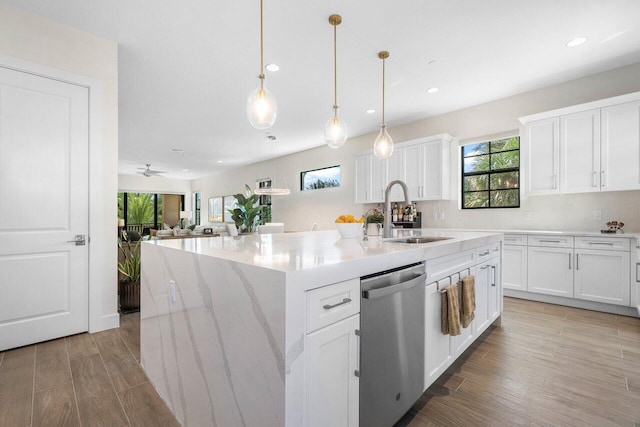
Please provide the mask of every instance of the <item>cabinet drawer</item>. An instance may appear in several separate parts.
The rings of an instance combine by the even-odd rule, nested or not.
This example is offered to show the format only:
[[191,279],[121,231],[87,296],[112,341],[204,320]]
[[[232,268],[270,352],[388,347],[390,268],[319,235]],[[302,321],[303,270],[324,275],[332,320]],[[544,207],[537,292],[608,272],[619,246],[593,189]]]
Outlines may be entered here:
[[526,246],[527,244],[527,235],[511,234],[505,234],[504,237],[504,243],[505,245],[509,245]]
[[346,318],[352,315],[360,312],[360,279],[357,278],[335,284],[312,290],[307,292],[307,333],[311,332]]
[[501,243],[497,242],[490,245],[487,245],[476,249],[475,253],[476,257],[476,263],[479,263],[483,261],[499,255],[500,248],[500,244]]
[[612,250],[623,251],[630,252],[630,243],[629,239],[623,238],[592,237],[575,237],[575,248]]
[[548,247],[560,247],[573,248],[573,236],[555,235],[529,235],[527,238],[528,244],[529,246]]
[[426,263],[427,284],[433,282],[472,266],[475,264],[475,250],[469,250],[458,254],[437,258],[432,260],[428,260]]

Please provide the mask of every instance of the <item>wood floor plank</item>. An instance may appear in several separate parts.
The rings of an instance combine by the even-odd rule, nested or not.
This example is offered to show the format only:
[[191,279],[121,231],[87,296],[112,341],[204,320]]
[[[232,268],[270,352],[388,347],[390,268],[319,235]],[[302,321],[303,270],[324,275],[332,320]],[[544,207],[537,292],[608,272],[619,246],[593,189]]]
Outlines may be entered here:
[[64,338],[41,343],[37,343],[36,349],[35,386],[35,392],[42,391],[69,383],[71,380],[71,373],[69,365],[65,340]]
[[140,361],[140,327],[139,312],[137,313],[133,313],[122,315],[121,318],[120,327],[118,331],[127,346],[138,362]]
[[141,366],[136,363],[127,365],[126,367],[109,374],[117,393],[121,392],[149,381]]
[[94,334],[92,336],[94,341],[98,348],[108,372],[111,373],[121,370],[138,363],[136,359],[124,342],[120,335],[116,330],[112,329]]
[[31,423],[31,419],[33,388],[33,383],[35,368],[35,347],[33,345],[3,352],[5,353],[0,368],[0,426],[29,426]]
[[59,386],[35,393],[34,397],[33,420],[33,427],[56,427],[60,426],[71,427],[80,426],[80,422],[72,383],[70,382]]
[[127,425],[128,421],[113,387],[99,353],[83,357],[77,357],[70,360],[72,373],[81,423],[88,426],[100,425],[105,426],[122,426]]
[[179,424],[150,383],[146,383],[120,393],[121,400],[129,418],[132,427],[179,427]]
[[99,353],[98,349],[93,340],[90,334],[86,333],[74,335],[65,338],[66,343],[69,357],[71,359],[78,357],[84,357]]

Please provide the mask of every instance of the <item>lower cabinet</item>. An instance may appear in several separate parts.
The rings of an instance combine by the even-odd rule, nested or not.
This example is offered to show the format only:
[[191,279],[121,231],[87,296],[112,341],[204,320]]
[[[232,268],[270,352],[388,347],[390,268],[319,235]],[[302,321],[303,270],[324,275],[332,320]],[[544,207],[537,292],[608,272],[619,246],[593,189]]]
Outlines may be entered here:
[[573,248],[539,247],[528,247],[528,291],[537,293],[567,297],[573,297]]
[[503,248],[503,258],[504,262],[503,271],[503,287],[506,289],[510,289],[522,291],[527,291],[527,246],[519,246],[505,245]]
[[575,249],[575,279],[574,298],[617,305],[630,306],[630,260],[628,252],[621,252],[601,250]]
[[491,260],[490,275],[490,281],[487,288],[488,290],[488,309],[489,325],[500,316],[502,309],[502,296],[501,287],[502,279],[501,274],[502,270],[500,260],[498,259]]
[[359,337],[355,334],[359,328],[360,316],[357,314],[318,330],[307,335],[307,372],[306,389],[307,403],[305,411],[305,426],[320,427],[332,426],[339,427],[357,427],[359,423],[359,379],[356,375],[359,358]]
[[438,283],[436,282],[426,286],[425,317],[425,388],[429,387],[453,362],[454,358],[454,352],[453,341],[449,335],[442,334],[441,329],[441,296],[438,288]]

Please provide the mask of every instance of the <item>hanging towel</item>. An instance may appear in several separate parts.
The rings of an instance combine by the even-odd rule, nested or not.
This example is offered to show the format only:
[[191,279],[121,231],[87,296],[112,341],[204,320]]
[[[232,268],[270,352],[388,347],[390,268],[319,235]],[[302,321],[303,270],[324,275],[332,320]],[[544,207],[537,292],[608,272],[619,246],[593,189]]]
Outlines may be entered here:
[[460,315],[462,327],[464,328],[468,327],[471,322],[475,317],[474,312],[476,307],[475,300],[475,281],[474,276],[468,276],[463,278],[461,282],[461,313]]
[[446,291],[441,294],[441,330],[444,335],[448,335],[455,336],[460,334],[460,312],[458,300],[457,285],[451,285],[444,289]]

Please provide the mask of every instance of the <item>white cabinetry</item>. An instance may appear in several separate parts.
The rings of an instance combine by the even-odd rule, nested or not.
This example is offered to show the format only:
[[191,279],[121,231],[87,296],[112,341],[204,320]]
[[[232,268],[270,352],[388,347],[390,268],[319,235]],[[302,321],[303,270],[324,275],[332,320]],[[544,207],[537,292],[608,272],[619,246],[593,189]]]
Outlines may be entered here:
[[525,173],[526,191],[528,195],[532,195],[555,194],[559,193],[559,161],[560,157],[559,138],[559,119],[556,117],[540,120],[526,124],[523,134],[525,151],[527,156]]
[[503,258],[504,262],[503,271],[503,287],[506,289],[511,289],[523,291],[527,291],[527,246],[506,245],[507,241],[505,237],[505,245],[503,249]]
[[600,109],[595,109],[562,116],[560,122],[561,136],[560,140],[562,161],[561,166],[561,191],[567,193],[591,192],[600,190]]
[[307,396],[306,419],[305,426],[316,427],[334,426],[351,427],[358,427],[359,403],[358,377],[353,374],[358,366],[358,338],[355,333],[359,326],[359,314],[346,319],[309,334],[307,338],[307,355],[308,371],[306,389]]
[[441,329],[441,295],[439,290],[445,287],[449,283],[447,279],[447,284],[440,285],[436,282],[431,284],[426,287],[426,292],[425,313],[426,317],[425,328],[425,388],[427,388],[453,363],[454,357],[454,352],[453,341],[449,335],[442,334]]
[[601,172],[602,188],[609,190],[625,190],[640,189],[640,101],[602,108]]
[[334,426],[355,427],[359,426],[359,378],[357,374],[359,367],[359,338],[357,334],[360,322],[359,308],[360,300],[359,291],[360,287],[359,278],[312,290],[307,293],[307,332],[305,349],[306,359],[305,402],[304,425],[314,427]]
[[[450,144],[453,138],[448,135],[444,134],[396,144],[392,157],[383,161],[376,158],[372,152],[362,153],[356,156],[356,162],[355,203],[375,203],[384,201],[384,190],[389,181],[399,179],[405,181],[408,187],[411,201],[448,199],[449,195],[450,164]],[[391,201],[404,201],[404,195],[399,187],[393,187],[390,197]]]
[[528,247],[528,286],[527,290],[530,292],[567,297],[573,297],[573,268],[572,263],[573,249],[569,248],[543,247]]
[[522,134],[524,140],[523,171],[527,195],[640,189],[640,92],[524,117],[519,119],[523,125]]
[[629,306],[630,300],[630,260],[628,252],[604,250],[575,249],[575,298],[586,300],[618,305]]

